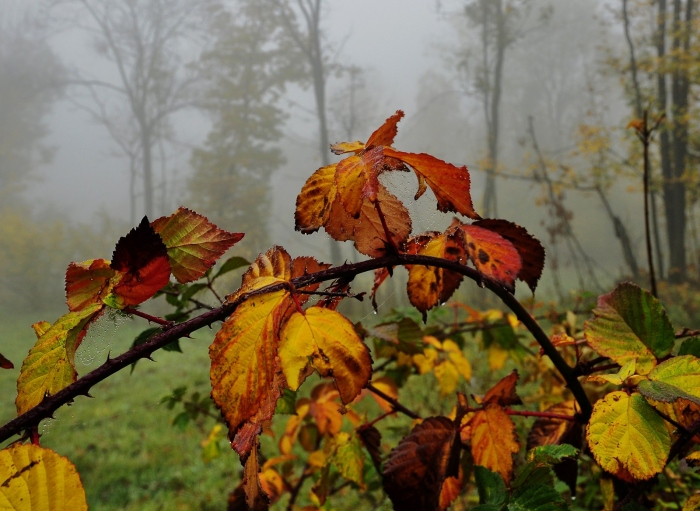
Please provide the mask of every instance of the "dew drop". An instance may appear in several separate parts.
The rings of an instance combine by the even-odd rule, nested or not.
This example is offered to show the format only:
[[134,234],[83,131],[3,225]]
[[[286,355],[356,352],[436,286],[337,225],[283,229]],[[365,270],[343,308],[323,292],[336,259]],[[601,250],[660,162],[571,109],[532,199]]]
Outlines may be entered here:
[[377,310],[373,310],[372,314],[373,313],[375,315],[379,314],[378,313]]

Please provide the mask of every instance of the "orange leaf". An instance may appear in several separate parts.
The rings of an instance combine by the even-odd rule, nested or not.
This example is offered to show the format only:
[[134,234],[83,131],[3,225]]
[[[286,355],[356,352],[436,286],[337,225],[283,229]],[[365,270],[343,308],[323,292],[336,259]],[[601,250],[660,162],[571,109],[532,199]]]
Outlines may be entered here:
[[376,202],[379,184],[378,177],[378,171],[375,167],[380,161],[382,153],[377,153],[377,148],[358,155],[354,155],[346,158],[337,164],[335,175],[335,182],[338,196],[347,214],[356,219],[359,217],[361,209],[366,198],[372,203]]
[[351,402],[368,383],[371,373],[371,358],[368,349],[359,337],[350,321],[336,311],[319,307],[311,307],[302,314],[295,311],[286,323],[280,336],[279,355],[284,373],[290,388],[295,391],[303,381],[307,374],[306,368],[309,364],[317,370],[322,377],[332,377],[335,381],[344,404]]
[[166,247],[173,274],[180,284],[195,281],[204,275],[228,249],[243,238],[244,233],[231,233],[218,228],[206,218],[186,208],[180,207],[177,211],[168,217],[162,217],[151,223],[152,227],[161,237]]
[[495,232],[473,225],[462,225],[461,229],[464,234],[465,249],[474,265],[481,273],[501,283],[510,290],[514,291],[514,282],[520,271],[522,266],[520,255],[511,242]]
[[437,210],[444,212],[456,212],[476,220],[482,218],[474,211],[470,193],[470,176],[466,166],[458,167],[425,153],[418,154],[401,152],[385,146],[382,153],[386,156],[397,159],[409,165],[419,178],[419,190],[415,197],[416,201],[422,194],[425,189],[425,183],[432,190],[437,200]]
[[486,404],[494,403],[503,406],[516,405],[523,404],[516,392],[516,384],[519,376],[517,370],[513,370],[511,373],[502,379],[484,395],[483,403]]
[[[434,306],[447,301],[458,287],[463,279],[462,275],[442,268],[419,265],[407,265],[409,275],[407,289],[410,301],[418,310],[424,313]],[[465,252],[454,233],[431,233],[412,238],[407,244],[411,247],[413,241],[420,246],[416,253],[420,255],[437,257],[460,263],[465,263]]]
[[161,238],[149,223],[145,216],[140,225],[132,230],[118,241],[112,257],[111,267],[119,273],[112,280],[114,284],[111,294],[105,298],[105,303],[116,308],[122,308],[139,304],[150,298],[168,283],[171,271],[166,247]]
[[398,131],[397,124],[404,116],[404,112],[398,109],[395,114],[386,119],[383,125],[374,132],[372,134],[365,145],[369,148],[376,146],[391,146],[393,143]]
[[[355,219],[348,217],[340,201],[337,197],[331,209],[328,222],[325,226],[326,230],[331,237],[338,241],[352,240],[360,253],[373,257],[381,257],[386,254],[387,237],[375,205],[368,201],[363,202],[359,218]],[[397,246],[404,242],[409,236],[411,229],[411,221],[408,211],[398,199],[380,184],[378,189],[377,200],[385,219],[393,243]]]
[[472,225],[494,231],[507,240],[511,242],[521,258],[522,266],[516,277],[527,284],[534,293],[541,275],[544,267],[545,257],[545,249],[537,239],[528,233],[526,229],[514,223],[498,219],[485,219],[473,223]]
[[443,510],[447,509],[456,499],[459,495],[462,489],[463,483],[463,472],[460,466],[459,473],[459,477],[454,477],[454,476],[446,478],[442,487],[439,500],[439,508]]
[[[387,376],[383,376],[378,378],[373,379],[372,384],[373,386],[391,398],[398,399],[398,387],[395,380],[392,378]],[[369,393],[383,411],[387,413],[395,411],[393,405],[387,401],[373,393]]]
[[447,477],[458,477],[459,467],[460,444],[456,425],[446,417],[431,417],[414,427],[410,434],[401,440],[396,448],[392,450],[384,468],[384,487],[392,502],[396,511],[408,510],[413,511],[433,511],[438,508],[443,483]]
[[494,472],[498,472],[507,484],[511,481],[513,474],[513,454],[517,454],[519,450],[514,424],[510,417],[499,405],[492,403],[474,414],[470,421],[471,437],[471,449],[475,464],[485,467]]
[[328,382],[324,382],[315,386],[312,390],[308,413],[314,420],[320,434],[324,434],[328,433],[334,435],[340,432],[343,418],[341,411],[340,404],[336,401],[340,395],[335,384]]
[[[241,432],[246,437],[259,428],[261,423],[273,416],[277,399],[281,396],[285,383],[277,354],[277,334],[291,301],[289,291],[283,290],[253,297],[243,302],[226,321],[210,346],[212,397],[222,413],[229,427],[229,438],[234,439],[244,425],[250,426]],[[244,452],[249,442],[244,441],[239,444]]]
[[65,288],[66,294],[66,302],[70,311],[80,310],[96,303],[102,303],[104,298],[111,292],[112,282],[110,282],[116,273],[111,267],[109,261],[102,259],[97,259],[76,263],[70,263],[66,272]]

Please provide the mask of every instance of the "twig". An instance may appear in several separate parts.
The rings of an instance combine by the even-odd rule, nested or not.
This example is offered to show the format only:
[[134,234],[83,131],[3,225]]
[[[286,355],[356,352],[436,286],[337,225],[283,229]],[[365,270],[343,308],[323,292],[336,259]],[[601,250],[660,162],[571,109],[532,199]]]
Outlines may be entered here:
[[407,408],[395,399],[378,389],[370,383],[366,386],[368,390],[391,404],[395,411],[399,411],[410,417],[414,419],[420,419],[421,417],[416,413]]
[[122,312],[140,317],[150,322],[155,323],[164,327],[164,328],[168,328],[172,326],[174,322],[165,320],[159,317],[153,316],[144,312],[139,310],[132,307],[125,307]]

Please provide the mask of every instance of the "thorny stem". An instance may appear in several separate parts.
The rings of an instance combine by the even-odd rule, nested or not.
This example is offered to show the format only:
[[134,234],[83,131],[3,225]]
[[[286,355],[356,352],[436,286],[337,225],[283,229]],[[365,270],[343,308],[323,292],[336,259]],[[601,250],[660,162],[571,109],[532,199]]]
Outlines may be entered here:
[[[94,385],[143,358],[150,358],[155,351],[175,340],[184,337],[202,328],[223,320],[233,313],[242,302],[251,297],[286,289],[290,282],[274,284],[242,295],[235,302],[227,303],[192,319],[163,330],[144,343],[130,349],[118,357],[111,359],[55,394],[47,397],[38,405],[0,427],[0,443],[52,416],[57,409],[81,395],[87,396]],[[487,288],[499,297],[532,334],[566,382],[580,407],[582,419],[586,421],[591,417],[592,405],[571,367],[566,363],[537,322],[517,299],[498,282],[487,277],[476,270],[459,263],[434,257],[404,254],[395,254],[384,257],[331,268],[292,279],[291,284],[298,288],[341,278],[348,278],[380,268],[399,265],[418,264],[443,268],[459,273]]]
[[162,318],[151,315],[137,309],[130,307],[125,307],[122,312],[140,317],[150,322],[160,325],[165,328],[170,328],[173,324],[173,322],[162,319]]
[[395,411],[399,411],[410,417],[414,419],[420,419],[421,416],[407,408],[395,399],[380,390],[376,388],[373,384],[369,383],[367,387],[368,390],[391,404]]

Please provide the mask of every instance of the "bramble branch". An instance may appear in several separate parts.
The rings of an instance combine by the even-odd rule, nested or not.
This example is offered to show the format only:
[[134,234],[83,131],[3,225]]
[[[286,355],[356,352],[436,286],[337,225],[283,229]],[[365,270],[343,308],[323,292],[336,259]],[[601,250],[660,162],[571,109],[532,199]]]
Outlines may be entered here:
[[105,363],[55,394],[47,397],[37,406],[0,427],[0,443],[33,426],[38,425],[41,420],[52,416],[57,409],[81,395],[87,396],[94,385],[141,359],[148,358],[156,351],[166,345],[225,318],[232,314],[240,303],[251,297],[284,289],[291,285],[298,289],[314,284],[342,278],[351,279],[357,275],[378,269],[401,265],[417,264],[442,268],[462,274],[496,294],[530,332],[566,382],[581,410],[582,419],[586,421],[590,418],[592,406],[573,370],[565,361],[537,322],[514,296],[498,282],[487,277],[476,270],[459,263],[435,257],[403,254],[394,254],[384,257],[330,268],[293,279],[289,282],[277,283],[242,295],[236,302],[223,305],[188,321],[173,326],[156,335],[148,341],[132,348],[116,358],[108,359]]

